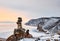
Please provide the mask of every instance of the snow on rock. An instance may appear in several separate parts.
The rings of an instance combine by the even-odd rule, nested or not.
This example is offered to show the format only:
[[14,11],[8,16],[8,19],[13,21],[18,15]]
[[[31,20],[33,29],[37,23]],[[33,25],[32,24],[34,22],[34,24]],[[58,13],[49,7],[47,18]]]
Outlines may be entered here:
[[[44,30],[48,30],[48,34],[49,32],[56,33],[57,33],[58,29],[60,32],[60,17],[41,17],[43,18],[32,19],[26,23],[26,25],[38,27],[38,24],[42,25],[42,29]],[[37,30],[39,30],[38,28]]]
[[31,38],[25,38],[21,40],[19,41],[35,41],[35,39]]
[[59,19],[52,19],[54,18],[51,19],[46,23],[45,24],[43,27],[43,29],[49,30],[49,29],[53,28],[56,24],[57,21],[58,23]]
[[48,21],[50,18],[48,17],[43,17],[41,18],[33,19],[29,20],[26,24],[25,22],[25,25],[33,26],[37,26],[40,22],[40,24],[44,25],[44,23]]
[[33,19],[29,20],[26,24],[25,22],[25,25],[34,26],[38,26],[36,25],[40,23],[41,25],[43,22],[43,25],[51,19],[53,18],[54,19],[60,19],[60,17],[40,17],[42,18]]

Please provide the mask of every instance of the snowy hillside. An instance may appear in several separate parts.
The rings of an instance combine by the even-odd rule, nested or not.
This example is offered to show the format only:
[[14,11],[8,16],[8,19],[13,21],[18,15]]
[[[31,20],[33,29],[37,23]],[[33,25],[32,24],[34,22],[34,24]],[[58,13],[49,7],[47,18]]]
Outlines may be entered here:
[[59,19],[60,19],[60,17],[40,17],[42,18],[33,19],[29,20],[26,24],[25,22],[25,25],[33,26],[37,26],[38,24],[42,24],[43,25],[50,20],[52,19],[50,18]]
[[41,27],[42,24],[42,29],[44,30],[48,30],[49,32],[58,33],[56,32],[60,31],[60,17],[45,17],[43,18],[33,19],[26,23],[26,25],[33,26],[37,26],[37,28],[39,23]]
[[56,25],[58,24],[56,23],[60,20],[58,19],[50,19],[48,22],[47,21],[43,27],[44,29],[48,29],[48,30],[52,28]]
[[39,23],[43,25],[45,25],[43,24],[49,20],[51,19],[46,17],[41,17],[43,18],[33,19],[29,20],[26,24],[25,22],[25,25],[33,26],[37,26]]
[[50,32],[55,33],[59,32],[57,31],[60,30],[60,19],[55,19],[54,18],[50,19],[48,22],[47,21],[43,27],[42,25],[42,28],[49,31]]

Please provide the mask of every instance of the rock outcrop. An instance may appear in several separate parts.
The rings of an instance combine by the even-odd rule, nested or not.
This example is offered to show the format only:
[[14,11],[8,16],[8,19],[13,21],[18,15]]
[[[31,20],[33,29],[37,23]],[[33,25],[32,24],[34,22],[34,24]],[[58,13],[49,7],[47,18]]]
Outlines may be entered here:
[[27,23],[25,24],[31,26],[36,26],[37,28],[37,30],[41,31],[45,31],[46,30],[53,33],[57,33],[58,31],[59,29],[60,31],[60,17],[42,17],[44,18],[33,19],[31,20]]

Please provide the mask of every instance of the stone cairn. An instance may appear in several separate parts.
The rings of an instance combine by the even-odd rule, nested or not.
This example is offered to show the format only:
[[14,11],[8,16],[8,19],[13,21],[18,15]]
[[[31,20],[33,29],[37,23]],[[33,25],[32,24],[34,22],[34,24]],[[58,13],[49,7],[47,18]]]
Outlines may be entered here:
[[20,17],[18,17],[17,24],[17,29],[14,29],[14,34],[9,37],[8,38],[6,41],[17,41],[23,38],[24,38],[25,30],[26,29],[22,28],[22,18]]

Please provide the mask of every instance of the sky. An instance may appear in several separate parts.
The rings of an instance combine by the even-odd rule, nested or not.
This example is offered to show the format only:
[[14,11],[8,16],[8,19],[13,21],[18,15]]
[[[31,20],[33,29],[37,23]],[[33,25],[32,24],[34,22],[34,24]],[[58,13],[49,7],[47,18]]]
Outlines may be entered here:
[[19,12],[12,9],[1,7],[0,10],[0,22],[16,22],[18,17],[22,17],[23,20],[26,21],[28,20],[26,16],[24,14],[26,13],[21,11]]
[[[16,21],[17,17],[19,17],[19,16],[23,18],[24,21],[26,21],[30,19],[44,17],[60,17],[60,0],[0,0],[0,21],[8,21],[6,20],[11,21]],[[2,19],[2,17],[3,17],[3,18]]]

